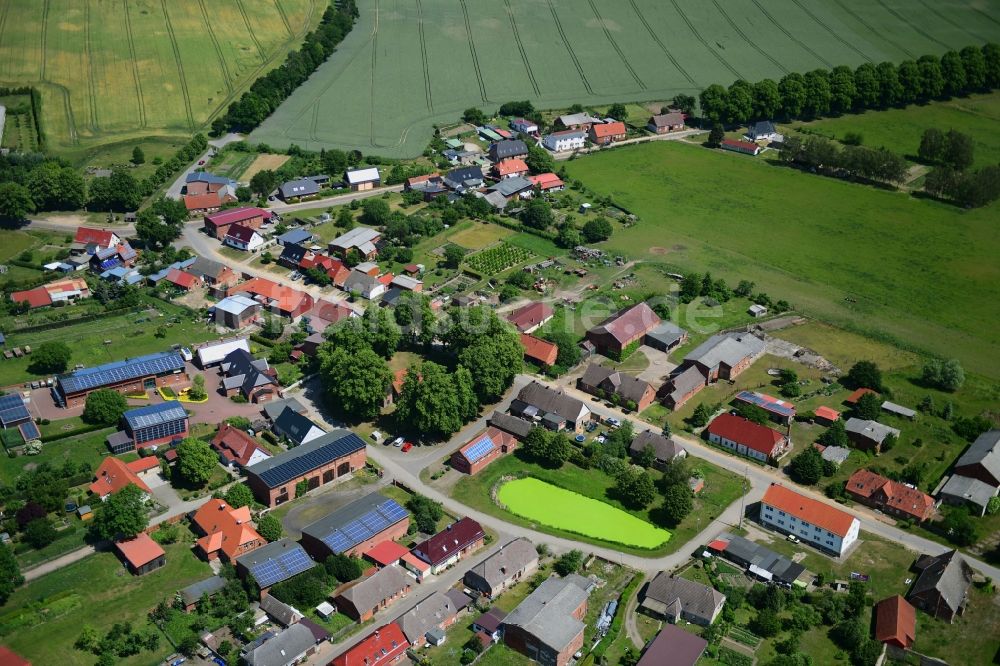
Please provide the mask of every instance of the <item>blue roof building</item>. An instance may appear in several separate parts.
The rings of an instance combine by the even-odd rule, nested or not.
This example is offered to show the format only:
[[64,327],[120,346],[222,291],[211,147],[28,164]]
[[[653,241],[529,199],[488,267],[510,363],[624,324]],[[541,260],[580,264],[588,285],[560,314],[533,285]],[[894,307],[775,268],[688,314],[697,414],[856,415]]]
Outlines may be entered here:
[[237,570],[245,577],[251,575],[262,590],[306,571],[316,565],[301,546],[288,538],[284,538],[256,549],[236,559]]
[[53,392],[58,402],[65,406],[74,406],[84,403],[87,395],[92,391],[103,388],[107,388],[122,391],[144,391],[169,382],[159,381],[163,377],[176,376],[175,384],[184,378],[185,361],[178,352],[161,352],[74,371],[57,377]]
[[188,432],[189,422],[187,413],[179,401],[174,400],[142,407],[125,412],[123,416],[125,431],[133,442],[133,447],[146,448],[184,438]]

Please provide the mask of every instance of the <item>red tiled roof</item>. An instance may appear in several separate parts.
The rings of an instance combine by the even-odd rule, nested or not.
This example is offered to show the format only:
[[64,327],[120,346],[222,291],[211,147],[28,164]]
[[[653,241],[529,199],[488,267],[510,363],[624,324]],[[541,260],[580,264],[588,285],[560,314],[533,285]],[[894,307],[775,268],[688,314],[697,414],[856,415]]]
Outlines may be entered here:
[[160,557],[166,555],[164,551],[147,533],[142,533],[131,539],[115,542],[116,548],[134,568],[138,568]]
[[84,279],[80,278],[71,278],[57,281],[47,284],[42,287],[51,294],[58,294],[64,292],[70,292],[79,291],[84,292],[89,291],[88,285]]
[[820,501],[805,496],[778,484],[772,484],[768,489],[762,499],[762,503],[772,506],[815,526],[818,526],[841,537],[845,537],[856,519],[850,514]]
[[223,423],[218,432],[211,442],[212,447],[218,451],[228,462],[235,462],[241,466],[246,466],[253,455],[257,450],[266,451],[257,441],[246,432],[227,423]]
[[911,646],[915,639],[916,617],[914,606],[898,595],[878,601],[875,607],[876,620],[875,625],[875,639],[881,642],[891,642],[901,647],[907,648]]
[[42,287],[38,287],[31,290],[12,292],[10,296],[12,302],[27,302],[30,308],[36,308],[51,305],[52,301],[48,291]]
[[130,462],[126,463],[126,466],[132,471],[137,474],[143,472],[159,468],[159,459],[155,456],[146,456]]
[[401,560],[422,572],[426,572],[430,569],[430,565],[414,555],[410,551],[407,554],[401,557]]
[[412,551],[420,557],[419,552],[423,554],[422,558],[434,566],[448,559],[457,552],[485,536],[482,526],[476,520],[466,517],[450,525],[445,529],[419,544]]
[[304,300],[311,299],[308,294],[263,278],[258,277],[231,288],[227,292],[227,296],[245,292],[250,293],[276,303],[279,310],[290,313],[298,309]]
[[814,414],[818,417],[832,421],[839,419],[840,415],[838,411],[826,406],[822,406],[814,409]]
[[646,303],[642,302],[614,315],[597,327],[591,330],[597,333],[606,332],[616,339],[620,344],[624,344],[638,335],[644,334],[660,324],[661,320]]
[[117,492],[129,484],[134,484],[146,493],[151,493],[150,489],[127,464],[118,458],[111,456],[104,459],[95,474],[96,480],[88,487],[91,492],[99,497],[103,497]]
[[178,269],[170,269],[166,276],[167,281],[186,289],[190,289],[197,285],[199,280],[196,276]]
[[467,460],[471,463],[476,462],[469,459],[467,455],[468,450],[481,441],[487,435],[498,448],[506,444],[509,447],[518,441],[514,436],[507,432],[499,429],[491,425],[485,430],[475,435],[464,445],[459,449],[459,453]]
[[243,243],[249,243],[257,232],[253,228],[237,223],[235,223],[228,228],[226,235],[227,237],[231,237],[236,240]]
[[214,226],[226,225],[250,219],[254,217],[261,216],[266,220],[271,218],[271,212],[255,207],[241,207],[227,210],[205,216],[205,221]]
[[846,483],[846,489],[851,493],[869,499],[880,489],[885,495],[887,505],[897,510],[908,514],[921,521],[926,519],[930,510],[934,505],[933,498],[919,490],[880,475],[865,469],[859,469],[854,472]]
[[244,552],[240,547],[255,542],[259,545],[263,545],[264,541],[251,524],[251,515],[248,506],[235,509],[222,499],[213,499],[200,507],[192,517],[192,521],[205,535],[198,540],[197,544],[206,554],[221,550],[231,560]]
[[768,427],[763,426],[736,415],[726,413],[716,417],[708,427],[707,431],[734,442],[744,445],[753,450],[769,456],[773,454],[776,446],[780,444],[784,438],[782,434]]
[[538,187],[543,190],[556,188],[564,186],[564,182],[555,174],[550,172],[550,173],[528,176],[533,185]]
[[387,540],[379,543],[364,553],[364,556],[382,566],[388,566],[396,562],[409,552],[407,548],[391,540]]
[[513,158],[500,161],[493,166],[498,175],[503,176],[515,173],[523,173],[528,171],[528,168],[524,160],[517,158]]
[[389,272],[391,273],[386,273],[382,275],[378,276],[377,280],[384,285],[388,285],[393,281],[394,277],[393,273]]
[[616,122],[601,124],[596,124],[591,127],[591,130],[596,138],[603,138],[626,134],[626,128],[623,122]]
[[757,144],[741,140],[727,139],[723,139],[720,143],[725,146],[751,151],[751,152],[759,150],[760,148]]
[[218,192],[211,192],[202,194],[188,194],[184,196],[184,203],[188,211],[203,210],[207,209],[218,208],[223,202]]
[[0,646],[0,666],[32,666],[31,662],[17,654],[5,646]]
[[724,539],[716,539],[708,544],[708,548],[717,552],[721,552],[725,550],[729,545],[729,541]]
[[431,180],[440,177],[438,173],[430,173],[432,174],[427,174],[415,176],[407,179],[407,184],[410,188],[415,185],[430,181]]
[[877,395],[877,391],[869,388],[859,388],[853,392],[846,398],[845,402],[852,405],[857,403],[858,400],[864,395],[870,393]]
[[528,358],[547,366],[551,366],[555,364],[558,354],[558,346],[551,342],[535,337],[531,335],[522,333],[520,337],[521,344],[524,349],[524,355]]
[[404,655],[409,646],[400,626],[395,623],[390,623],[377,629],[358,643],[339,655],[331,662],[332,666],[381,666],[395,662],[398,658]]
[[110,247],[113,243],[113,238],[116,234],[112,230],[90,228],[81,226],[77,230],[74,240],[75,243],[88,244],[95,244],[104,247]]
[[539,325],[553,316],[553,309],[548,305],[539,301],[536,301],[516,309],[507,315],[507,320],[515,326],[518,330],[523,332],[528,329]]

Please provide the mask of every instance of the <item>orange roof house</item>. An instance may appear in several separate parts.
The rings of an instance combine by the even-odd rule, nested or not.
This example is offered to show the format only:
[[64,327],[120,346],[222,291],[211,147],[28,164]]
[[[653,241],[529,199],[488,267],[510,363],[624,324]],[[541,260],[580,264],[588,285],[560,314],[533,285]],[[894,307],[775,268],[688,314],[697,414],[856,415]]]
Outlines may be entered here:
[[227,423],[223,423],[215,437],[211,440],[211,445],[219,454],[226,464],[233,465],[241,468],[246,467],[269,458],[270,454],[252,437],[246,432]]
[[167,274],[165,280],[186,290],[190,290],[197,286],[200,281],[198,277],[184,271],[177,269],[170,269]]
[[553,318],[554,312],[552,307],[540,301],[536,301],[516,309],[506,315],[506,319],[517,328],[520,333],[530,333],[542,326]]
[[147,533],[141,533],[131,539],[115,542],[115,547],[126,562],[130,570],[138,576],[165,565],[165,552]]
[[101,248],[108,248],[118,243],[120,239],[113,231],[105,229],[98,229],[81,226],[77,230],[76,234],[74,238],[74,243],[89,245],[93,244]]
[[95,473],[95,480],[89,487],[89,491],[103,500],[130,484],[135,485],[145,493],[151,494],[151,490],[147,485],[137,474],[143,471],[147,471],[149,463],[144,461],[152,460],[157,467],[156,457],[142,458],[130,463],[126,463],[112,455],[104,459]]
[[840,417],[840,412],[824,405],[814,410],[815,417],[820,420],[831,423],[838,420]]
[[935,503],[933,498],[917,489],[885,477],[865,469],[859,469],[853,473],[846,483],[845,490],[857,501],[895,516],[914,520],[921,522],[931,517]]
[[860,521],[851,514],[824,502],[802,494],[779,484],[771,484],[761,500],[761,519],[764,524],[786,533],[793,534],[803,541],[827,551],[842,555],[857,541],[860,531]]
[[26,302],[31,309],[47,306],[52,304],[52,300],[48,292],[43,287],[38,287],[30,290],[16,291],[10,294],[11,301],[15,303]]
[[265,278],[256,277],[232,288],[227,291],[227,296],[231,296],[237,293],[249,293],[255,296],[258,301],[288,317],[294,319],[313,307],[314,301],[310,294],[277,283]]
[[558,356],[558,346],[551,342],[523,333],[519,335],[521,344],[524,349],[524,356],[529,359],[545,367],[550,367],[555,364]]
[[625,124],[619,121],[592,125],[590,129],[590,138],[593,143],[605,144],[624,139],[627,132]]
[[866,394],[871,393],[877,395],[877,391],[869,388],[859,388],[850,394],[845,400],[845,402],[852,405],[856,404],[861,397]]
[[494,166],[494,172],[496,176],[503,178],[526,174],[529,170],[527,165],[522,158],[513,158],[497,162]]
[[529,181],[543,192],[548,191],[564,189],[565,183],[554,173],[549,172],[541,174],[528,176]]
[[193,515],[192,522],[203,536],[195,543],[209,561],[220,557],[229,562],[268,543],[253,528],[249,507],[234,509],[223,499],[212,499],[201,507]]
[[409,549],[394,541],[386,540],[376,545],[364,553],[363,557],[367,558],[381,567],[389,566],[398,563],[403,556],[409,553]]
[[911,647],[915,639],[916,619],[915,609],[912,605],[899,595],[880,600],[875,606],[875,640],[905,649]]

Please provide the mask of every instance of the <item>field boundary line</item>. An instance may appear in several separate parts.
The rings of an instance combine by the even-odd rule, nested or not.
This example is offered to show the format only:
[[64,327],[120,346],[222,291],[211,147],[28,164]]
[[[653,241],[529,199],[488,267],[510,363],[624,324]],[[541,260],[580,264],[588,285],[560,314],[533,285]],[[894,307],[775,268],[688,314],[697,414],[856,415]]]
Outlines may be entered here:
[[160,0],[164,18],[164,22],[168,32],[178,71],[183,99],[189,124],[189,128],[193,130],[195,126],[189,90],[187,85],[179,48],[176,37],[168,12],[166,0]]
[[744,41],[773,64],[781,71],[786,74],[790,72],[787,68],[756,44],[731,17],[721,4],[717,0],[713,0],[713,4],[723,17]]
[[753,4],[789,39],[811,55],[828,68],[832,70],[835,66],[834,64],[819,54],[806,44],[797,38],[769,13],[764,5],[758,0],[752,0]]
[[133,78],[137,93],[137,98],[140,121],[140,127],[144,128],[148,125],[148,120],[146,114],[145,105],[137,59],[133,32],[128,5],[128,0],[122,0],[125,26],[131,61]]
[[468,12],[466,0],[459,0],[465,23],[469,46],[480,92],[480,97],[484,103],[488,101],[485,84],[480,66],[472,32],[471,23]]
[[601,25],[602,30],[610,44],[617,54],[633,78],[642,90],[646,90],[647,86],[638,75],[614,39],[607,27],[602,16],[593,0],[587,0],[595,16]]
[[682,68],[680,64],[652,28],[634,0],[628,0],[637,17],[650,35],[675,67],[685,78],[691,85],[696,87],[698,85],[686,70]]
[[228,68],[228,64],[225,59],[218,39],[213,30],[205,2],[205,0],[198,0],[198,2],[204,23],[214,50],[219,61],[223,76],[225,86],[230,93],[233,89],[232,82],[232,78]]
[[943,47],[948,50],[952,50],[951,46],[939,40],[928,33],[891,7],[882,0],[876,0],[880,6],[901,22],[911,27],[913,30],[927,39]]
[[256,47],[262,63],[266,61],[265,51],[258,39],[254,31],[248,14],[243,4],[242,0],[235,0],[236,5],[243,18],[245,24],[249,34]]
[[513,10],[510,4],[510,0],[504,0],[504,3],[515,41],[525,67],[528,78],[536,95],[541,95],[541,93],[531,67],[516,24]]
[[43,0],[42,25],[40,37],[41,56],[40,60],[39,77],[41,81],[46,81],[47,55],[47,42],[48,20],[50,9],[50,4],[51,0]]
[[791,0],[796,5],[815,22],[841,43],[855,52],[870,63],[874,62],[872,58],[864,53],[853,44],[842,37],[840,33],[832,29],[825,21],[821,19],[815,14],[800,0]]
[[374,19],[371,38],[372,54],[369,97],[369,142],[371,146],[378,147],[375,141],[375,128],[374,124],[375,106],[375,91],[376,77],[377,55],[377,48],[380,6],[379,5],[379,0],[375,0],[374,5]]
[[91,0],[85,0],[85,56],[87,60],[88,82],[87,81],[88,93],[88,99],[91,113],[90,124],[91,130],[97,134],[99,131],[99,124],[97,110],[97,93],[95,85],[94,68],[94,62],[92,46],[91,25]]
[[424,32],[424,20],[421,0],[415,0],[418,15],[417,22],[422,61],[426,104],[429,111],[433,111],[433,101],[430,77],[430,71]]
[[[4,39],[7,16],[9,12],[10,2],[2,2],[0,5],[0,44],[2,44]],[[9,70],[9,59],[7,65]]]
[[575,66],[587,92],[592,95],[595,94],[578,58],[575,53],[565,32],[554,5],[553,6],[552,0],[548,0],[548,5],[562,42]]
[[273,0],[275,6],[285,27],[291,38],[295,37],[294,31],[292,29],[290,22],[284,9],[281,5],[281,0]]
[[986,13],[981,10],[975,6],[969,5],[969,8],[978,13],[990,21],[1000,26],[1000,21]]
[[698,31],[679,5],[677,0],[670,0],[675,10],[682,19],[696,39],[701,42],[706,49],[716,57],[716,59],[738,79],[745,79],[746,78],[738,71],[717,51],[711,47],[702,34]]
[[833,0],[843,11],[852,17],[871,32],[875,37],[884,41],[892,46],[904,54],[911,59],[915,59],[914,54],[903,46],[890,39],[885,35],[876,30],[870,23],[855,12],[847,7],[842,0]]
[[920,4],[943,21],[949,24],[959,31],[977,40],[985,43],[991,41],[980,36],[960,25],[944,14],[940,12],[932,5],[923,0],[919,0]]
[[56,86],[60,92],[63,101],[64,111],[66,116],[70,139],[73,145],[79,145],[79,137],[74,113],[72,108],[72,104],[68,90],[65,86],[58,84],[51,84]]

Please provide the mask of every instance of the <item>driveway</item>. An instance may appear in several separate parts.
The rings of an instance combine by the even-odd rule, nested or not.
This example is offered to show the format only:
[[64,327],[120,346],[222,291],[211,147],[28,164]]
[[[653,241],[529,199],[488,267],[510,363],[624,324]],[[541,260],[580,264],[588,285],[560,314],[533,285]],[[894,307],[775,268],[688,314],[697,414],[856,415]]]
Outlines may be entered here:
[[354,501],[388,485],[388,479],[383,478],[374,483],[362,484],[347,488],[343,486],[351,482],[346,478],[342,483],[330,484],[308,494],[305,501],[296,505],[280,519],[287,535],[296,540],[301,536],[302,528]]
[[204,165],[199,165],[197,162],[206,161],[219,149],[230,143],[243,140],[245,137],[238,134],[230,133],[222,137],[208,141],[209,146],[205,153],[200,156],[182,173],[177,178],[167,189],[164,195],[169,198],[176,199],[180,199],[188,174],[204,167]]
[[637,351],[643,354],[647,359],[649,363],[648,367],[638,374],[638,378],[656,386],[658,386],[664,382],[666,378],[678,365],[670,361],[667,353],[658,350],[646,345],[641,345]]

